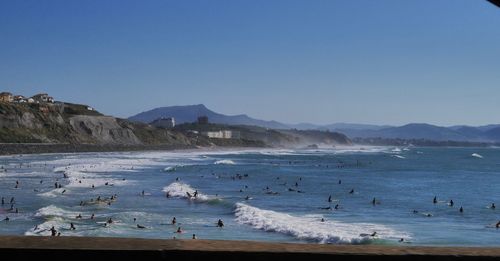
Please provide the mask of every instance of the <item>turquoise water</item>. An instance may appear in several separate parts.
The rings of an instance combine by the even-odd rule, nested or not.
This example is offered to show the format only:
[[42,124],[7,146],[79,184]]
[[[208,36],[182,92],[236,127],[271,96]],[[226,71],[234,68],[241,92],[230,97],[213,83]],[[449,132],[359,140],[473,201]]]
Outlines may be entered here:
[[[4,197],[5,204],[0,207],[0,218],[9,217],[9,221],[0,221],[0,235],[49,235],[52,225],[63,236],[97,236],[159,238],[191,238],[193,234],[202,239],[250,240],[308,243],[415,245],[444,246],[499,246],[500,230],[493,227],[500,219],[500,206],[494,209],[490,207],[492,203],[500,204],[500,148],[442,148],[348,147],[336,149],[304,150],[279,150],[152,152],[54,154],[11,156],[0,157],[0,181],[0,196]],[[195,198],[188,198],[186,192],[193,194],[196,189],[199,195]],[[222,229],[215,225],[220,218],[225,225]],[[10,200],[13,196],[15,200],[11,210]],[[175,225],[170,224],[173,217],[178,221]],[[105,225],[110,217],[114,223]],[[55,181],[63,187],[56,189]],[[70,223],[74,224],[75,230],[70,229]],[[183,233],[176,233],[179,226]],[[116,194],[116,200],[108,199]],[[437,203],[432,202],[436,195]]]

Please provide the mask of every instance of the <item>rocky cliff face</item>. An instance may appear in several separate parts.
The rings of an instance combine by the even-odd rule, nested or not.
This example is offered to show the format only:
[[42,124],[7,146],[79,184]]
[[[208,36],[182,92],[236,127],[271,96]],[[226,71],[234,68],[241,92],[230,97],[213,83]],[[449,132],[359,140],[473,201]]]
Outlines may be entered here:
[[109,116],[105,116],[93,110],[88,110],[87,106],[67,103],[51,104],[26,104],[0,103],[0,142],[11,143],[60,143],[83,144],[116,145],[150,145],[169,144],[190,145],[190,140],[180,133],[173,133],[163,129],[159,129],[146,125],[132,123]]
[[117,121],[116,118],[108,116],[97,116],[79,115],[69,118],[69,123],[72,129],[77,133],[81,143],[93,143],[95,142],[105,144],[116,144],[135,145],[144,144],[134,133],[131,129],[120,126]]

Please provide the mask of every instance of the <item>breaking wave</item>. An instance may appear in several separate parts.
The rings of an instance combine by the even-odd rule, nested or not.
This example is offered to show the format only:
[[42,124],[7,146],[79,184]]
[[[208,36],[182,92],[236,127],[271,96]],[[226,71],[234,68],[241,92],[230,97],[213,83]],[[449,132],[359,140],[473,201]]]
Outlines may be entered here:
[[[389,239],[410,238],[406,233],[399,232],[383,225],[364,223],[346,223],[335,221],[330,221],[320,222],[318,216],[296,216],[269,210],[264,210],[241,203],[236,203],[235,217],[238,223],[250,225],[255,228],[266,231],[287,234],[299,239],[315,241],[321,243],[348,244],[357,244],[368,243],[372,241],[376,238],[383,239]],[[370,236],[374,232],[378,232],[376,237]]]

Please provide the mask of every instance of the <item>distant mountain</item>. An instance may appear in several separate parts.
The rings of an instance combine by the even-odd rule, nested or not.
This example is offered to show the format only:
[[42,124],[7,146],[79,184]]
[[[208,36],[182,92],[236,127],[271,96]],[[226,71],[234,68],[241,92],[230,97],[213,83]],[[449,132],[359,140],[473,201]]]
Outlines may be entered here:
[[[398,127],[390,127],[377,130],[349,129],[336,129],[334,130],[345,134],[350,138],[374,138],[397,139],[422,139],[438,141],[459,141],[482,142],[496,142],[500,141],[500,125],[496,128],[473,127],[461,125],[462,126],[443,127],[427,124],[413,123]],[[483,131],[482,129],[486,129],[488,131]]]
[[174,117],[176,124],[189,123],[197,121],[197,118],[201,116],[208,116],[209,122],[213,123],[235,125],[250,125],[276,129],[289,129],[289,126],[275,121],[267,121],[255,119],[243,114],[230,116],[221,114],[208,109],[202,104],[196,105],[162,107],[143,112],[128,118],[129,120],[146,123],[149,123],[161,117]]
[[461,141],[484,142],[500,142],[500,124],[494,124],[476,127],[461,125],[446,127],[437,126],[423,123],[413,123],[401,126],[376,125],[348,123],[337,123],[325,125],[309,124],[311,123],[287,124],[274,121],[267,121],[252,118],[244,114],[231,116],[218,113],[208,109],[202,104],[198,105],[178,106],[164,107],[158,108],[138,114],[129,118],[129,120],[147,123],[161,117],[174,117],[177,124],[195,122],[199,116],[207,116],[210,122],[215,123],[233,125],[249,125],[275,129],[322,130],[326,130],[343,133],[350,138],[373,138],[396,139],[421,139],[439,141]]
[[358,130],[379,130],[392,127],[393,126],[385,125],[377,125],[363,124],[343,123],[333,123],[335,124],[331,124],[320,127],[324,129],[335,130],[341,129]]

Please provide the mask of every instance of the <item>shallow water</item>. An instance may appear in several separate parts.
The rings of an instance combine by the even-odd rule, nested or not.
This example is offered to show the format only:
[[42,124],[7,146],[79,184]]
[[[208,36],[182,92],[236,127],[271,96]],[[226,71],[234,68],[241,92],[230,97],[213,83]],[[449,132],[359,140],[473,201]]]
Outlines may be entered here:
[[[493,227],[500,218],[500,209],[488,208],[494,202],[499,203],[500,191],[500,148],[442,148],[348,147],[336,149],[302,150],[273,150],[170,152],[134,152],[24,155],[0,157],[0,166],[8,171],[0,171],[0,196],[4,197],[5,204],[0,208],[1,219],[8,216],[11,220],[0,222],[0,235],[49,235],[52,225],[63,236],[103,236],[157,238],[191,238],[192,234],[204,239],[217,239],[317,243],[453,246],[498,246],[500,230]],[[224,228],[216,227],[218,219],[223,219]],[[193,195],[196,189],[198,193],[197,198],[189,198],[186,191]],[[55,182],[62,184],[62,188],[55,188]],[[14,196],[14,204],[11,209],[10,198]],[[178,221],[175,225],[170,224],[173,217]],[[110,217],[114,223],[105,226]],[[74,224],[76,230],[70,230],[70,223]],[[179,226],[184,233],[175,233]],[[108,199],[116,194],[116,200]],[[436,195],[438,203],[433,204]],[[459,212],[461,205],[465,211]]]

